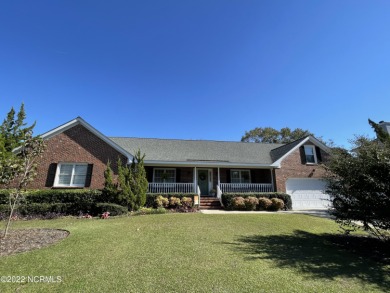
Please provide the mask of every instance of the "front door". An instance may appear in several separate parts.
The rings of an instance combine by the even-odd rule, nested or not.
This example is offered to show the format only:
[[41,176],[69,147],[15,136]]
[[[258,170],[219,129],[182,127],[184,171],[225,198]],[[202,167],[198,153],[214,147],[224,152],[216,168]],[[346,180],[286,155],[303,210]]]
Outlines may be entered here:
[[209,175],[208,177],[209,171],[207,170],[198,170],[198,174],[197,179],[198,177],[198,183],[201,193],[201,195],[209,195]]

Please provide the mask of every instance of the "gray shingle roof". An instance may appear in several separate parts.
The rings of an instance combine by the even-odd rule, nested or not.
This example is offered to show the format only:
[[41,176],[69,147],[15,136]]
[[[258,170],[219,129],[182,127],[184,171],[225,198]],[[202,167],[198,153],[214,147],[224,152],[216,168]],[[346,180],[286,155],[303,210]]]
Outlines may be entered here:
[[140,149],[142,153],[146,154],[145,161],[190,162],[198,161],[207,162],[221,162],[232,163],[255,164],[270,164],[274,161],[271,157],[271,150],[283,146],[282,144],[270,144],[216,141],[198,140],[155,139],[151,138],[138,138],[108,137],[114,142],[133,155],[136,150]]

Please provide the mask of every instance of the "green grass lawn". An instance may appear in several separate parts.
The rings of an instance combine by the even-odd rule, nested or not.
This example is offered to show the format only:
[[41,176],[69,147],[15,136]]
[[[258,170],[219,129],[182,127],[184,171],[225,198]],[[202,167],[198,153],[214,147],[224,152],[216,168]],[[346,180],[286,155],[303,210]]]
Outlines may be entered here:
[[13,223],[13,228],[41,227],[66,229],[70,231],[69,237],[54,245],[42,249],[0,258],[0,275],[29,276],[61,276],[63,281],[59,283],[28,283],[22,284],[0,283],[0,292],[66,292],[381,292],[390,290],[390,268],[367,259],[362,259],[327,242],[323,233],[337,233],[338,226],[331,220],[306,215],[290,214],[252,214],[216,215],[194,214],[163,214],[142,216],[92,220],[69,218],[41,221],[19,221]]

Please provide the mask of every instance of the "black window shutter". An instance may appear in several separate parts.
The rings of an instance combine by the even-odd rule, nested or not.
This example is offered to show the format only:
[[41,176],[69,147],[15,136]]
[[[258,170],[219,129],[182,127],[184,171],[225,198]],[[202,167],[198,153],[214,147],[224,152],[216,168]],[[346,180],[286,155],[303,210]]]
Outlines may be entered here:
[[231,170],[230,169],[226,169],[226,173],[227,183],[231,183],[231,171],[230,173]]
[[93,168],[93,164],[88,164],[87,173],[85,184],[85,187],[90,187],[91,183],[92,173]]
[[181,182],[181,169],[177,168],[176,171],[176,182],[179,183]]
[[45,185],[45,187],[52,187],[54,185],[55,175],[56,175],[57,163],[51,163],[49,166],[48,170],[47,177]]
[[320,148],[316,146],[315,149],[316,150],[317,162],[322,162],[321,152]]
[[306,164],[306,157],[305,153],[304,146],[301,146],[300,149],[301,162],[302,164]]

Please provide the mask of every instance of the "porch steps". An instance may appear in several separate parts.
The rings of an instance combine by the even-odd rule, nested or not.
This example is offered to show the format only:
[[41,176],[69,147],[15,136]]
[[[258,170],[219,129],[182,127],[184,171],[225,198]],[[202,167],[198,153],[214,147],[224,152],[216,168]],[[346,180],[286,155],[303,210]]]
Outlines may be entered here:
[[222,207],[218,198],[209,196],[201,196],[200,201],[200,209],[222,209]]

